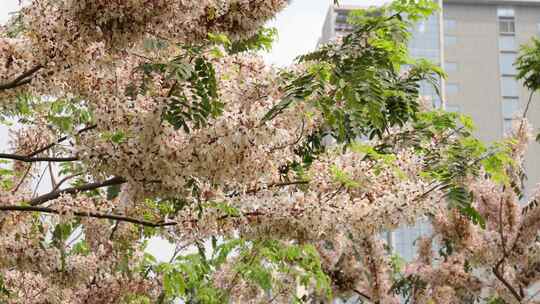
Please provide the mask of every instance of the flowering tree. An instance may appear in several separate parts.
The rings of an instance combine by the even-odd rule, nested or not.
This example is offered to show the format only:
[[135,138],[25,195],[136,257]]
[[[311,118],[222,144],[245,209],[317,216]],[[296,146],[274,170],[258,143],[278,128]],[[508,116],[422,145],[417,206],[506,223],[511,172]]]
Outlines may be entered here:
[[[419,81],[436,82],[443,72],[426,61],[412,61],[407,55],[408,27],[415,21],[430,15],[434,8],[431,1],[398,1],[378,12],[358,13],[351,18],[357,29],[342,40],[299,58],[295,66],[282,70],[267,66],[252,52],[269,48],[275,32],[260,26],[286,5],[285,0],[138,0],[126,1],[92,0],[34,0],[0,30],[0,109],[4,125],[15,121],[9,153],[0,154],[5,162],[0,173],[0,301],[8,303],[172,303],[179,299],[187,303],[325,302],[334,297],[356,296],[366,303],[399,303],[399,295],[416,303],[471,303],[487,299],[495,303],[523,303],[534,298],[527,292],[540,275],[537,235],[539,211],[535,207],[538,193],[526,208],[519,208],[521,161],[529,136],[525,121],[517,128],[515,137],[487,147],[472,136],[473,124],[467,117],[425,108],[419,92]],[[432,221],[435,234],[421,241],[419,258],[406,266],[386,248],[379,234],[424,217]],[[177,247],[170,262],[159,262],[145,251],[149,237],[162,237]],[[37,195],[35,188],[47,170],[51,191]]]

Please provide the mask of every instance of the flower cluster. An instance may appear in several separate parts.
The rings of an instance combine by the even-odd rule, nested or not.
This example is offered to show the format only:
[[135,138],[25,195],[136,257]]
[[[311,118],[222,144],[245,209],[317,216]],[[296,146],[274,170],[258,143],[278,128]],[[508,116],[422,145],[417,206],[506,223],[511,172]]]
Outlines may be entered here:
[[[172,263],[159,264],[145,254],[146,238],[158,235],[180,245],[196,247],[201,251],[208,240],[217,251],[222,240],[238,238],[247,243],[269,240],[288,245],[314,245],[323,265],[290,266],[302,258],[293,249],[269,275],[234,256],[214,265],[201,255],[191,260],[204,266],[197,270],[206,287],[212,284],[239,303],[262,301],[269,295],[243,277],[251,276],[264,283],[282,280],[273,290],[273,300],[285,303],[297,292],[294,274],[299,273],[309,295],[315,288],[305,273],[322,268],[337,296],[355,295],[374,303],[399,303],[398,292],[405,286],[412,286],[408,293],[417,303],[460,303],[476,301],[486,293],[512,304],[526,298],[526,289],[540,280],[540,246],[536,238],[540,227],[539,190],[525,208],[519,205],[520,166],[529,138],[529,127],[524,120],[506,146],[512,159],[498,183],[488,176],[489,168],[479,174],[462,177],[457,181],[467,185],[471,205],[448,205],[448,172],[443,169],[428,171],[434,163],[452,161],[436,153],[449,153],[443,145],[472,145],[473,140],[460,142],[458,128],[440,131],[452,123],[432,111],[426,127],[420,120],[397,127],[380,128],[380,138],[319,148],[308,156],[302,154],[312,142],[306,140],[333,128],[330,117],[364,115],[368,107],[349,114],[344,103],[364,102],[310,98],[349,92],[329,85],[315,90],[284,86],[285,75],[314,70],[306,76],[322,81],[328,77],[326,66],[296,65],[284,73],[265,64],[260,57],[245,53],[231,54],[213,40],[220,39],[225,44],[249,37],[286,4],[285,0],[35,0],[21,11],[19,33],[0,32],[0,110],[5,113],[17,112],[24,97],[31,99],[26,127],[13,131],[12,154],[1,154],[15,162],[0,173],[0,303],[157,303],[186,291],[178,273],[187,272],[191,280],[195,272]],[[419,256],[400,271],[377,235],[415,222],[421,218],[432,222],[433,234],[419,241]],[[31,170],[34,162],[61,161],[59,168],[49,165],[52,191],[38,196],[31,183],[34,174],[39,181],[44,175]],[[262,262],[272,264],[277,246],[257,249],[266,254]],[[72,118],[82,108],[91,116],[83,122]],[[367,37],[345,56],[369,46]],[[276,106],[280,114],[267,119]],[[239,270],[235,263],[247,267]]]

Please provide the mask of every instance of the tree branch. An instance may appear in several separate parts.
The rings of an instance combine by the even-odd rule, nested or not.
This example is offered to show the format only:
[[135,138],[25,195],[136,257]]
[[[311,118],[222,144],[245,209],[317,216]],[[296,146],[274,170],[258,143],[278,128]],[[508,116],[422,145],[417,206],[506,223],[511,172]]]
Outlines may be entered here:
[[5,84],[0,84],[0,91],[5,90],[11,89],[30,83],[32,79],[28,78],[38,71],[44,67],[41,65],[37,65],[29,70],[24,72],[12,81]]
[[[103,219],[108,219],[120,221],[127,222],[139,225],[151,227],[161,227],[177,225],[177,222],[150,222],[134,218],[116,214],[110,214],[94,212],[75,211],[73,214],[79,217],[87,217]],[[0,211],[10,211],[17,212],[15,211],[26,212],[39,212],[53,214],[61,214],[62,212],[54,209],[45,207],[29,206],[0,206]]]
[[[65,162],[78,161],[79,157],[75,156],[67,157],[37,157],[35,156],[43,152],[68,139],[68,136],[63,136],[56,141],[34,151],[27,155],[8,154],[4,153],[0,153],[0,158],[16,160],[29,163],[36,162],[42,162],[46,161],[51,162]],[[90,130],[94,129],[98,126],[94,124],[77,131],[76,135],[79,135]]]
[[55,191],[59,189],[61,185],[65,183],[67,181],[78,176],[82,175],[84,173],[76,173],[65,177],[58,182],[54,187],[52,191]]
[[503,261],[504,261],[504,257],[492,270],[494,274],[505,286],[518,301],[520,304],[522,299],[522,298],[519,294],[514,288],[503,276],[499,271],[499,268]]
[[29,163],[34,162],[67,162],[78,161],[79,157],[75,156],[65,157],[31,157],[22,155],[12,154],[0,153],[0,158],[3,159],[7,159],[16,160]]
[[362,292],[355,288],[354,288],[351,290],[360,296],[360,298],[362,298],[368,301],[372,301],[370,297],[365,293]]
[[26,170],[24,174],[21,178],[18,183],[11,191],[12,193],[16,193],[25,180],[29,174],[32,167],[32,164],[30,164]]
[[60,190],[54,190],[46,194],[40,196],[33,199],[29,202],[30,205],[35,206],[40,205],[48,201],[53,200],[59,197],[64,194],[76,194],[82,192],[93,190],[109,186],[122,184],[126,182],[125,178],[119,177],[114,177],[110,179],[102,182],[89,183],[81,186],[68,188]]
[[506,248],[506,244],[504,236],[503,216],[503,212],[504,192],[505,190],[503,186],[500,202],[499,209],[499,232],[501,239],[501,244],[503,253],[503,257],[501,259],[492,270],[497,279],[502,282],[505,286],[521,304],[522,297],[510,283],[505,279],[503,274],[500,272],[500,268],[508,256]]
[[[27,157],[33,157],[51,148],[60,143],[61,143],[69,138],[68,136],[64,136],[60,138],[55,142],[51,143],[27,155]],[[94,125],[89,126],[77,131],[76,135],[79,135],[90,130],[94,129],[98,126],[94,124]]]

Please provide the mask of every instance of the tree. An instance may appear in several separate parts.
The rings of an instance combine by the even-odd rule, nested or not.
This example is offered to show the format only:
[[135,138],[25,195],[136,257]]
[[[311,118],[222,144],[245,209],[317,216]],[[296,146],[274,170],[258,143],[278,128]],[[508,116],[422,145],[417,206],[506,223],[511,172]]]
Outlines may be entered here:
[[[179,298],[187,303],[313,302],[354,295],[368,303],[397,303],[400,294],[418,303],[472,303],[487,294],[494,303],[524,302],[528,287],[537,282],[537,213],[534,201],[519,214],[520,161],[528,139],[525,121],[513,137],[488,147],[472,136],[473,123],[465,116],[428,109],[419,91],[419,81],[436,82],[445,73],[424,60],[415,61],[407,56],[408,28],[416,21],[429,16],[435,8],[431,1],[397,1],[377,11],[360,12],[351,17],[356,29],[348,36],[300,58],[295,66],[282,70],[267,66],[252,52],[269,48],[276,31],[260,27],[286,4],[279,0],[177,1],[34,0],[2,29],[0,41],[0,106],[4,124],[16,121],[10,153],[0,154],[5,161],[1,172],[0,221],[0,300],[9,303],[172,303]],[[431,219],[436,234],[422,242],[420,259],[405,266],[387,250],[377,235],[422,217]],[[178,248],[170,262],[159,262],[145,251],[148,238],[157,236],[168,240]],[[32,180],[40,180],[48,169],[52,190],[36,196]],[[430,243],[441,242],[439,253],[434,258]],[[322,144],[330,137],[335,145]]]

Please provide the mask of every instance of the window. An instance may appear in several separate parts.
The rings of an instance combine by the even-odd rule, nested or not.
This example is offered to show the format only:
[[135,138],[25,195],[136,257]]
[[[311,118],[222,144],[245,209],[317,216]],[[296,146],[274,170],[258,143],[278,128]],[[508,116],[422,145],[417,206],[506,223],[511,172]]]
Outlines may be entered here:
[[514,18],[500,18],[499,21],[499,30],[500,34],[510,35],[514,35],[515,33],[515,23]]
[[510,7],[499,7],[497,10],[497,16],[500,17],[514,17],[514,9]]
[[500,56],[500,70],[502,75],[516,75],[517,71],[514,65],[514,63],[516,60],[516,54],[514,53],[501,53]]
[[458,64],[455,62],[445,62],[444,68],[446,72],[454,72],[458,70]]
[[518,83],[516,79],[514,77],[510,76],[502,76],[501,85],[502,96],[507,97],[518,97],[519,95]]
[[502,105],[502,110],[503,118],[506,119],[514,119],[519,117],[521,111],[519,101],[519,99],[515,98],[503,98]]
[[447,83],[446,86],[446,93],[449,94],[457,94],[459,91],[459,84],[455,83]]
[[452,35],[445,35],[444,41],[446,46],[448,46],[455,45],[457,42],[457,37]]
[[511,134],[514,128],[514,123],[517,121],[513,119],[504,119],[503,122],[503,131],[504,135],[508,135]]
[[500,51],[515,51],[516,49],[516,47],[515,36],[500,36],[499,39],[499,47]]
[[499,22],[499,30],[500,34],[509,35],[514,35],[515,33],[515,13],[513,8],[509,7],[499,7],[497,10],[497,14]]
[[515,98],[503,98],[502,104],[503,124],[503,131],[506,135],[511,133],[515,127],[516,123],[520,121],[521,110],[519,102],[519,99]]
[[445,30],[453,30],[455,29],[457,25],[457,21],[454,19],[445,19],[444,22],[444,26]]

